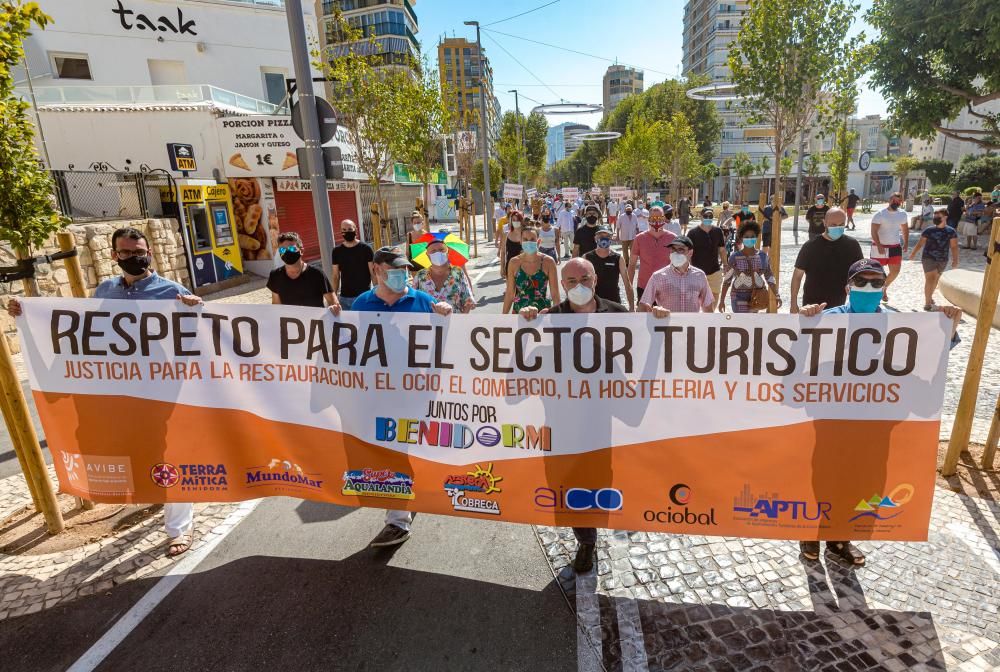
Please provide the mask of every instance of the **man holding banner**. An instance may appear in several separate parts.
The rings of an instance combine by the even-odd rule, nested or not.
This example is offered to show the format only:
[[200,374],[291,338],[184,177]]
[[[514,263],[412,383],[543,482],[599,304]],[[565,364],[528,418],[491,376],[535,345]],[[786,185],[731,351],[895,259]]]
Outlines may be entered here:
[[[126,227],[115,231],[111,238],[112,259],[122,271],[122,275],[107,279],[100,283],[94,291],[93,297],[100,299],[117,299],[141,301],[150,300],[176,299],[186,306],[197,306],[203,303],[201,297],[192,294],[185,286],[160,276],[151,268],[152,256],[147,237],[136,228]],[[168,556],[176,556],[188,550],[192,544],[193,503],[165,503],[164,508],[164,526],[169,539]],[[166,435],[166,418],[162,418],[162,423],[147,415],[143,420],[147,431],[145,436],[148,443],[152,435]],[[22,307],[16,299],[11,298],[6,309],[13,318],[22,314]],[[86,418],[87,422],[104,423],[107,419],[103,418]]]
[[[354,311],[428,313],[433,312],[446,317],[452,313],[451,306],[422,291],[409,287],[409,273],[414,267],[400,248],[383,247],[376,252],[373,261],[377,276],[377,287],[358,296],[353,305]],[[387,509],[385,519],[385,526],[368,545],[373,548],[392,546],[404,543],[409,537],[413,515],[410,511]]]

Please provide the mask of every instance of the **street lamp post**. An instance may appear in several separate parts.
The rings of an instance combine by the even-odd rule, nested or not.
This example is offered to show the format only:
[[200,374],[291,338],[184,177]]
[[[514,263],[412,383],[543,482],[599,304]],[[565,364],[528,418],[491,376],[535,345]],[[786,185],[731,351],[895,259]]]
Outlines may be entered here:
[[484,182],[485,191],[484,196],[484,212],[486,224],[486,236],[488,241],[492,241],[494,228],[493,213],[490,202],[491,186],[487,123],[485,64],[481,43],[480,26],[479,21],[465,21],[464,24],[475,26],[480,70],[480,124]]

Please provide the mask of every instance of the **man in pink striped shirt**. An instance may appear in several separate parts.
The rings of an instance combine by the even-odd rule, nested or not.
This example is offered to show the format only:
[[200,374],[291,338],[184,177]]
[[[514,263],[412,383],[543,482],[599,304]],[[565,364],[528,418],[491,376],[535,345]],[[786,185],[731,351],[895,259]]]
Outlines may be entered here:
[[657,317],[663,317],[672,312],[711,312],[714,298],[705,273],[700,269],[691,265],[694,246],[689,237],[681,235],[673,239],[670,245],[670,265],[650,275],[639,304],[639,312],[652,312]]
[[649,214],[649,230],[639,233],[636,237],[632,246],[631,260],[628,266],[628,275],[630,283],[634,280],[638,268],[637,296],[641,299],[647,283],[652,275],[657,271],[668,266],[669,260],[670,246],[675,237],[674,233],[664,228],[667,223],[663,208],[657,206],[650,209]]

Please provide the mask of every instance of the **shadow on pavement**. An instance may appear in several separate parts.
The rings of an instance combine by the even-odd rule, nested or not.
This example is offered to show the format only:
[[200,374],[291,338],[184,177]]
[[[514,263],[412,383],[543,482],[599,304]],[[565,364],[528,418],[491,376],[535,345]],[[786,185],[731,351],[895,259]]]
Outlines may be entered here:
[[308,524],[325,522],[338,520],[356,511],[357,507],[342,506],[330,503],[306,500],[302,500],[295,510],[301,522]]

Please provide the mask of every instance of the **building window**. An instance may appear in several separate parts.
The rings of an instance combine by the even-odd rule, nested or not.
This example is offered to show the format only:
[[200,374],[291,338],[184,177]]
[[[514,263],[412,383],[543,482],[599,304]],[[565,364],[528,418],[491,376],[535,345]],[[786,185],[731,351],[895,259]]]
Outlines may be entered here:
[[262,72],[264,83],[264,88],[265,100],[275,105],[280,105],[284,99],[286,94],[285,77],[285,71],[278,68],[264,67]]
[[53,73],[56,78],[63,79],[78,79],[91,80],[93,79],[90,68],[87,54],[77,53],[50,53],[50,59]]

